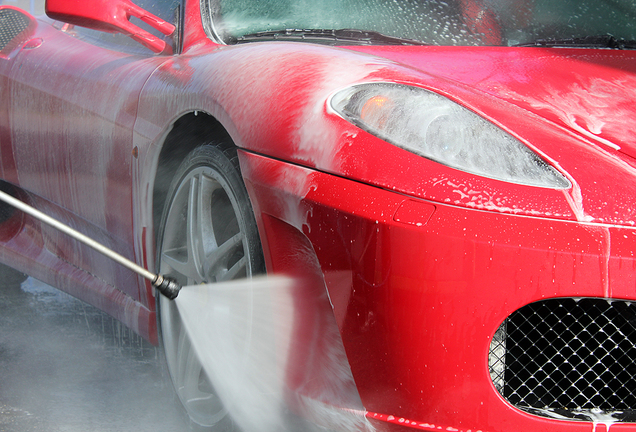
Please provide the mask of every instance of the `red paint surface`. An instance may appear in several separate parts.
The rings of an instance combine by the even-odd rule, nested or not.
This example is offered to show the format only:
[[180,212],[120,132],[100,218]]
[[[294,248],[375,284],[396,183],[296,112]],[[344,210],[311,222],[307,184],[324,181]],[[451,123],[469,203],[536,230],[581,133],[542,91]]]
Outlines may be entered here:
[[[531,302],[552,297],[605,297],[636,300],[635,251],[636,231],[635,131],[631,124],[635,115],[636,54],[632,51],[461,47],[333,47],[284,42],[221,46],[205,38],[198,2],[187,0],[183,54],[172,56],[133,56],[94,46],[59,30],[56,24],[41,20],[29,38],[44,41],[22,50],[17,46],[0,61],[0,153],[3,178],[25,191],[34,204],[151,269],[154,251],[152,205],[155,170],[164,139],[177,117],[196,111],[215,117],[240,149],[242,173],[252,199],[269,271],[306,275],[310,280],[307,296],[298,299],[315,314],[314,326],[300,326],[296,337],[302,342],[289,369],[289,388],[298,395],[327,403],[324,392],[334,377],[327,358],[309,350],[321,346],[320,330],[337,328],[354,383],[343,378],[338,408],[364,413],[378,430],[592,431],[593,423],[549,420],[517,411],[501,399],[489,378],[487,353],[493,333],[510,313]],[[380,81],[406,83],[442,94],[498,125],[544,156],[573,184],[568,190],[555,190],[514,184],[465,173],[406,152],[357,128],[328,109],[329,96],[347,85]],[[18,235],[2,241],[0,259],[106,310],[148,338],[155,339],[154,302],[143,280],[30,220]],[[635,429],[624,423],[611,428]],[[311,373],[301,367],[312,361]]]
[[[294,226],[311,242],[320,263],[354,377],[365,409],[378,415],[374,419],[386,420],[391,415],[400,426],[431,424],[463,430],[558,430],[589,430],[589,423],[541,419],[513,409],[502,400],[492,385],[488,371],[487,356],[491,338],[497,328],[510,313],[531,302],[552,297],[605,297],[634,299],[633,250],[625,245],[636,237],[634,228],[608,228],[571,222],[502,214],[438,204],[431,218],[431,203],[420,202],[422,220],[431,219],[421,226],[393,221],[393,212],[404,204],[405,196],[336,177],[255,156],[245,156],[246,178],[261,214],[277,218]],[[306,179],[302,190],[283,180],[291,176]],[[272,268],[290,258],[284,254],[270,254]],[[301,214],[290,214],[286,205],[294,197]],[[266,238],[290,238],[272,229],[264,229]]]

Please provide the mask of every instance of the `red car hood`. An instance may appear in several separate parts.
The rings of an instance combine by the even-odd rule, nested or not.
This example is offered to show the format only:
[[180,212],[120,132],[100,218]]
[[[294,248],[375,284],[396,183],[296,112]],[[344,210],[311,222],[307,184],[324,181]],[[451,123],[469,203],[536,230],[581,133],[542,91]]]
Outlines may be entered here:
[[552,48],[420,47],[350,47],[355,50],[377,55],[440,77],[457,82],[535,113],[588,139],[636,158],[636,129],[633,125],[636,117],[636,52],[632,51]]

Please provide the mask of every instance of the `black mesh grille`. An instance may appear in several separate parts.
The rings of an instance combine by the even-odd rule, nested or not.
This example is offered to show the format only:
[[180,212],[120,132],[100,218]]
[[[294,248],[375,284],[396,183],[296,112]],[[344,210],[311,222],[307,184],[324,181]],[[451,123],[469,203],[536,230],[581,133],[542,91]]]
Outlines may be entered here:
[[491,376],[496,387],[510,403],[520,408],[535,412],[542,411],[563,414],[571,413],[570,417],[580,417],[581,413],[621,411],[621,420],[632,419],[636,405],[636,306],[633,302],[599,299],[552,299],[531,304],[513,313],[498,330],[491,345],[489,360]]
[[14,38],[28,27],[30,20],[28,16],[17,10],[11,9],[0,9],[0,50],[3,50]]

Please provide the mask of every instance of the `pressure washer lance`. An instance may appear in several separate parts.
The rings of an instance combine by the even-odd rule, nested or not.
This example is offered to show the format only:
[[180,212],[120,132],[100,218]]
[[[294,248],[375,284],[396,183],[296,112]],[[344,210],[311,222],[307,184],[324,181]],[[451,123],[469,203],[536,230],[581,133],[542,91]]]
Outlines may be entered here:
[[131,261],[83,234],[47,215],[27,204],[0,190],[0,199],[6,203],[65,233],[75,239],[90,247],[145,278],[151,281],[158,291],[171,300],[175,299],[182,287],[173,279],[162,275],[153,273]]

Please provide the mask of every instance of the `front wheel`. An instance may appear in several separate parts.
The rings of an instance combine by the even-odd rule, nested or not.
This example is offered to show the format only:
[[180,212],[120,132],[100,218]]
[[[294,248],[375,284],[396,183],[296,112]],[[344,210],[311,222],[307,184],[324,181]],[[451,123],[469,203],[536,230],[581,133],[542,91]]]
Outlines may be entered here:
[[[211,145],[204,145],[193,150],[179,167],[169,190],[160,227],[159,246],[159,273],[175,278],[182,286],[223,281],[252,276],[263,271],[263,257],[253,212],[239,169],[236,151]],[[163,296],[159,296],[159,327],[167,364],[176,392],[190,419],[195,425],[216,430],[225,430],[234,428],[227,412],[194,351],[175,304]]]

